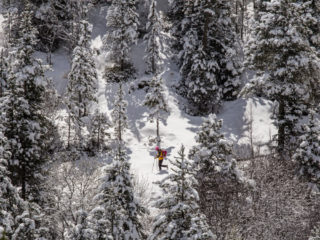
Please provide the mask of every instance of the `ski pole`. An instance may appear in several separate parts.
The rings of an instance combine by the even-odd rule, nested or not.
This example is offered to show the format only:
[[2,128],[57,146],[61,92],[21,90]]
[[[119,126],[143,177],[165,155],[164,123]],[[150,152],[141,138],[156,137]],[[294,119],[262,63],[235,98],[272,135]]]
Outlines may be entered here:
[[156,158],[155,158],[153,162],[152,171],[153,173],[154,165]]

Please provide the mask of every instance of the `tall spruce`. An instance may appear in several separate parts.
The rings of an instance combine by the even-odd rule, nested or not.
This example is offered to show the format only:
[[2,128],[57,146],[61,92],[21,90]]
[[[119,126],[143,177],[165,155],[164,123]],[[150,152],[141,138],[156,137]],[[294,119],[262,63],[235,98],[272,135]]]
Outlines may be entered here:
[[143,104],[149,108],[150,110],[149,115],[149,119],[152,123],[154,120],[156,123],[156,134],[157,144],[159,147],[161,142],[160,133],[160,122],[161,122],[165,120],[166,116],[169,112],[168,102],[164,93],[163,81],[161,77],[158,75],[153,77],[149,84],[149,91],[146,95]]
[[19,210],[19,205],[21,205],[22,201],[20,197],[16,188],[12,185],[8,170],[8,164],[6,159],[10,159],[10,153],[5,150],[5,145],[7,140],[3,134],[3,126],[0,125],[0,237],[2,237],[5,233],[6,237],[10,237],[14,231],[14,225],[15,221],[14,220],[16,215]]
[[[71,132],[72,125],[76,132],[75,136],[77,140],[78,149],[84,149],[83,129],[85,126],[83,118],[89,115],[90,111],[89,112],[90,105],[96,102],[97,80],[97,73],[93,57],[93,53],[90,48],[91,31],[92,27],[86,20],[81,20],[79,24],[80,33],[79,34],[79,39],[77,45],[73,51],[73,56],[71,70],[68,76],[68,85],[66,97],[67,97],[67,103],[69,118],[69,132]],[[68,138],[68,147],[70,147],[70,135]]]
[[73,56],[71,70],[68,76],[69,81],[68,86],[67,95],[69,99],[73,106],[73,111],[75,115],[80,118],[89,115],[89,107],[92,102],[96,101],[95,95],[97,87],[97,74],[93,58],[93,54],[91,50],[89,45],[91,37],[91,29],[92,27],[87,21],[83,20],[80,23],[80,29],[81,31],[77,46],[73,51]]
[[192,148],[190,152],[190,157],[194,162],[194,166],[197,171],[197,179],[199,180],[198,189],[208,189],[209,183],[213,180],[214,176],[220,173],[230,177],[235,177],[239,176],[238,171],[235,160],[233,157],[233,145],[231,141],[227,140],[221,132],[222,124],[223,124],[222,120],[217,119],[216,115],[210,114],[204,121],[196,137],[197,145]]
[[5,131],[4,133],[8,140],[8,148],[11,153],[9,161],[9,169],[13,183],[21,188],[21,195],[23,199],[31,199],[38,202],[41,201],[41,189],[44,176],[43,173],[44,167],[48,160],[48,155],[47,148],[50,136],[47,136],[48,119],[43,114],[43,109],[45,89],[47,82],[45,75],[46,67],[42,65],[41,61],[33,57],[34,49],[36,43],[36,32],[31,23],[33,15],[28,4],[21,15],[20,32],[21,36],[18,40],[17,45],[14,49],[12,55],[14,58],[11,64],[8,79],[8,84],[3,106],[3,110],[5,113],[5,119],[4,123]]
[[197,144],[190,151],[189,156],[193,161],[197,183],[195,187],[199,194],[199,205],[202,211],[206,216],[210,225],[214,227],[218,239],[224,239],[226,236],[225,228],[228,223],[223,220],[227,210],[229,207],[237,205],[237,201],[240,193],[245,185],[243,181],[244,179],[241,172],[238,168],[232,152],[233,146],[231,141],[227,140],[221,132],[222,120],[217,119],[215,115],[211,114],[207,119],[206,117],[196,137]]
[[70,240],[93,240],[95,236],[94,232],[93,231],[89,226],[88,215],[85,211],[81,210],[80,209],[77,213],[76,211],[76,223],[68,233],[67,239]]
[[308,23],[310,29],[309,34],[309,39],[311,46],[313,46],[317,52],[319,57],[320,51],[320,30],[319,32],[320,26],[320,5],[319,1],[315,0],[309,0],[311,1],[307,1],[303,4],[305,4],[304,8],[305,10],[305,16],[304,20]]
[[175,240],[195,239],[194,240],[216,239],[215,238],[210,229],[205,217],[201,212],[198,204],[199,198],[198,194],[194,187],[197,182],[193,175],[194,173],[192,163],[185,157],[185,149],[182,145],[175,161],[170,161],[173,166],[173,173],[158,183],[164,194],[155,202],[155,207],[161,210],[161,213],[155,217],[151,236],[147,239],[152,240],[160,239]]
[[190,0],[169,0],[169,7],[168,16],[171,23],[172,24],[171,33],[174,38],[172,44],[173,49],[174,49],[178,52],[180,52],[183,48],[183,37],[189,26],[189,19],[186,17],[187,11],[192,10],[188,7],[192,1]]
[[94,198],[97,202],[97,206],[93,211],[93,219],[94,219],[92,228],[94,229],[97,235],[97,239],[106,239],[110,238],[119,240],[124,239],[129,239],[136,240],[145,239],[145,235],[139,217],[145,214],[145,210],[135,198],[134,195],[132,182],[133,178],[130,172],[130,164],[123,143],[119,143],[114,152],[113,163],[105,168],[98,195]]
[[[304,9],[302,18],[304,22],[308,27],[304,32],[304,34],[309,37],[308,38],[310,45],[316,53],[319,60],[320,56],[320,30],[319,32],[320,26],[320,5],[319,1],[313,0],[309,1],[304,1],[302,8]],[[318,82],[310,82],[310,86],[312,93],[311,92],[312,97],[312,101],[311,99],[312,104],[317,104],[320,100],[320,91],[319,84],[316,83]]]
[[157,9],[156,8],[157,4],[156,0],[151,0],[150,5],[148,17],[148,21],[146,27],[147,31],[148,31],[146,35],[145,36],[146,41],[147,39],[146,53],[146,57],[145,55],[147,65],[148,67],[147,71],[155,75],[161,70],[161,65],[163,62],[163,57],[161,52],[162,50],[162,42],[164,41],[163,26],[163,21],[159,14]]
[[18,39],[20,35],[19,26],[19,19],[18,4],[10,1],[4,1],[2,8],[4,11],[3,15],[4,19],[4,22],[2,23],[2,27],[4,34],[4,44],[7,50],[15,44],[17,43],[17,39]]
[[138,14],[136,10],[136,0],[113,0],[111,5],[108,9],[107,16],[107,25],[108,31],[104,37],[103,40],[105,50],[108,52],[108,57],[112,65],[106,67],[105,72],[105,76],[107,81],[114,82],[118,82],[127,81],[134,71],[132,64],[129,57],[129,53],[132,44],[136,44],[138,39],[138,33],[137,31],[139,22],[138,19]]
[[90,133],[90,142],[89,147],[91,151],[95,152],[100,151],[106,149],[106,142],[109,137],[110,139],[110,134],[107,130],[111,127],[111,123],[107,117],[104,113],[100,113],[98,109],[97,109],[92,117],[91,122],[89,129]]
[[311,47],[308,38],[308,33],[309,27],[305,20],[304,14],[308,5],[298,1],[280,0],[273,0],[269,2],[262,2],[263,7],[261,7],[258,16],[259,21],[253,24],[252,35],[246,46],[246,64],[249,69],[256,71],[255,76],[245,89],[245,91],[254,91],[262,93],[269,99],[275,101],[278,105],[275,118],[277,123],[278,128],[277,141],[278,151],[282,156],[288,151],[295,148],[296,144],[297,130],[297,125],[305,108],[316,98],[312,89],[319,89],[318,77],[320,70],[319,59],[314,48]]
[[188,28],[184,34],[183,39],[184,41],[183,48],[180,54],[182,63],[181,65],[182,81],[180,85],[180,91],[188,98],[190,105],[190,110],[195,114],[204,114],[218,111],[220,107],[222,99],[228,100],[232,100],[236,98],[239,91],[240,83],[241,65],[237,55],[237,49],[236,45],[237,39],[233,27],[231,19],[230,1],[222,0],[213,1],[209,0],[193,1],[187,6],[185,15]]
[[4,49],[0,49],[0,98],[3,97],[4,92],[6,88],[8,75],[9,64],[8,63],[8,58],[6,57]]
[[124,141],[123,140],[123,134],[128,126],[128,118],[126,112],[127,107],[128,103],[124,99],[124,93],[122,88],[122,84],[120,82],[119,87],[119,88],[115,102],[114,107],[111,114],[114,128],[115,139],[120,142]]
[[35,222],[27,207],[27,203],[19,195],[18,190],[12,183],[10,177],[10,173],[8,170],[8,161],[10,158],[11,153],[7,149],[7,140],[3,133],[4,129],[3,125],[0,125],[0,238],[4,240],[13,239],[24,239],[29,240],[36,239],[40,235]]
[[92,211],[93,219],[92,227],[96,233],[96,239],[113,239],[117,240],[128,239],[134,240],[145,239],[144,231],[141,223],[140,218],[146,211],[135,198],[133,188],[133,177],[130,171],[130,165],[127,153],[125,148],[122,134],[127,126],[126,107],[126,103],[123,99],[123,91],[120,83],[118,95],[112,114],[116,136],[113,154],[113,159],[111,164],[105,167],[104,172],[104,176],[101,181],[99,192],[94,199],[97,201],[97,207]]

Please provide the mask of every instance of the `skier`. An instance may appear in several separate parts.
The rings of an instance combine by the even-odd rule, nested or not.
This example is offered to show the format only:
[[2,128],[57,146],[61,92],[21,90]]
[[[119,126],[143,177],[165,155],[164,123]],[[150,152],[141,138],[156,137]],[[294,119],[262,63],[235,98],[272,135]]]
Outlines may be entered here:
[[160,172],[162,169],[160,168],[165,167],[168,169],[168,165],[164,165],[162,164],[164,159],[165,158],[167,153],[166,151],[161,149],[157,146],[155,149],[157,152],[157,156],[155,157],[159,159],[159,168]]

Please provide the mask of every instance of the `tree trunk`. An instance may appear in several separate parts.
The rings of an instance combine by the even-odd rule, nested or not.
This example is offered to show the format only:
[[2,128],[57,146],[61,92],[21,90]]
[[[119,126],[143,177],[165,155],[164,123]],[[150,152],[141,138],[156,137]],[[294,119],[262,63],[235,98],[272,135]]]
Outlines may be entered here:
[[285,121],[284,123],[285,117],[285,105],[283,100],[280,100],[279,103],[279,109],[278,116],[277,116],[279,124],[278,129],[278,152],[280,156],[282,155],[284,150],[285,144]]
[[99,151],[100,149],[100,138],[101,124],[101,119],[99,115],[98,118],[98,122],[99,120],[98,125],[98,130],[97,143],[97,147]]
[[68,129],[67,144],[67,149],[70,149],[70,145],[71,131],[71,118],[70,113],[69,111],[68,122]]
[[[78,94],[79,100],[79,105],[81,105],[82,101],[81,93],[80,90]],[[80,111],[78,113],[80,119],[82,116],[80,108],[80,106],[78,111]]]
[[159,118],[158,116],[156,122],[156,126],[157,140],[157,146],[161,147],[160,146],[161,140],[160,139],[159,124]]
[[24,165],[23,164],[21,171],[22,169],[21,176],[21,196],[23,200],[26,200],[26,169]]

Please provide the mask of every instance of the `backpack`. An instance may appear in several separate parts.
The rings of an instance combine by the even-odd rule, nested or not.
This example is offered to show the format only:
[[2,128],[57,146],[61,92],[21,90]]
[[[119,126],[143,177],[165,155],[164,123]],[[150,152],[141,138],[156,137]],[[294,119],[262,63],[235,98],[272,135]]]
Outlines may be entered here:
[[167,151],[165,150],[161,150],[164,158],[167,156]]

